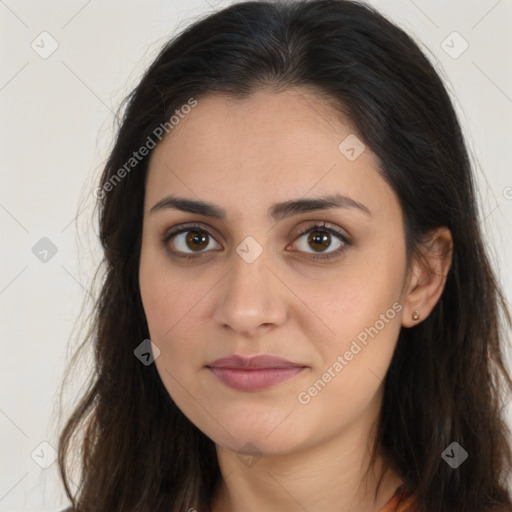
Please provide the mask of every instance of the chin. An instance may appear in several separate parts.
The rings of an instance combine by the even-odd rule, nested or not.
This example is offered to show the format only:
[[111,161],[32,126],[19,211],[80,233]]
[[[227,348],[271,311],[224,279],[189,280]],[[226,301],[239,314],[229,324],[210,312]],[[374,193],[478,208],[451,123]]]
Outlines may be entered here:
[[245,421],[233,423],[231,421],[226,429],[229,433],[226,432],[221,428],[212,431],[211,426],[203,432],[219,446],[237,453],[258,456],[264,455],[268,456],[281,455],[303,448],[310,438],[307,432],[304,431],[298,432],[296,428],[293,429],[293,435],[286,429],[282,428],[282,423],[279,427],[256,426],[250,417]]

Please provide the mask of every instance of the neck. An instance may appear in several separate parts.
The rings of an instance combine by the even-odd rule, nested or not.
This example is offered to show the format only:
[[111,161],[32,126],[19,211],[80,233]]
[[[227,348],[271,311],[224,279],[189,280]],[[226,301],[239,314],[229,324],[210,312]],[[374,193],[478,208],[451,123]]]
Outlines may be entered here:
[[390,500],[396,489],[403,482],[391,468],[385,472],[377,494],[377,484],[383,468],[383,460],[379,457],[375,466],[369,467],[369,453],[365,449],[369,433],[354,427],[351,432],[342,432],[343,442],[335,437],[321,444],[302,451],[281,455],[264,455],[249,467],[233,452],[217,445],[217,454],[223,479],[213,502],[212,512],[259,512],[263,510],[279,510],[285,512],[295,512],[299,510],[321,510],[325,512],[377,512]]

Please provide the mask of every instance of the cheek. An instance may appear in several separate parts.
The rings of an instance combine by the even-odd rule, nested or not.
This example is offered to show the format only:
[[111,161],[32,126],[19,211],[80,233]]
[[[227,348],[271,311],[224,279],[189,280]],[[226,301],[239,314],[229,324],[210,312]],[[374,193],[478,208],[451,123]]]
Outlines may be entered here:
[[191,379],[194,371],[199,370],[204,363],[202,358],[203,352],[201,344],[205,337],[204,327],[198,316],[201,312],[206,286],[204,280],[186,278],[187,274],[171,267],[164,257],[148,251],[141,254],[139,281],[141,296],[151,340],[160,349],[160,354],[155,363],[168,391],[174,394],[178,391],[175,379],[179,382]]
[[193,314],[194,299],[195,295],[189,284],[180,271],[172,271],[170,263],[163,255],[158,254],[156,250],[149,248],[142,251],[139,272],[139,284],[142,301],[150,332],[156,342],[164,342],[186,318],[187,314]]
[[172,324],[172,317],[175,311],[176,304],[173,298],[169,292],[171,288],[167,285],[169,280],[161,271],[161,265],[157,262],[153,263],[148,257],[142,256],[141,261],[139,277],[139,282],[141,297],[149,329],[152,337],[156,342],[164,336],[166,330],[170,328]]
[[348,266],[324,279],[309,279],[295,280],[293,290],[307,308],[300,315],[298,311],[296,317],[305,333],[316,331],[315,337],[320,345],[335,350],[342,349],[345,344],[379,320],[381,315],[390,310],[386,320],[392,320],[397,316],[393,304],[399,300],[402,282],[399,263],[378,259],[365,262],[360,259],[357,264]]
[[[340,270],[336,278],[324,283],[323,294],[319,293],[320,287],[304,286],[301,292],[323,323],[313,322],[318,333],[314,335],[315,345],[320,356],[314,377],[331,382],[328,386],[333,393],[322,393],[325,400],[335,399],[342,394],[349,403],[359,393],[354,391],[358,388],[362,395],[375,391],[389,366],[401,327],[401,309],[400,296],[404,271],[405,259],[400,251],[400,245],[396,244],[394,248],[388,247],[384,250],[368,251],[365,255],[353,260],[354,263]],[[329,370],[337,376],[330,379],[330,375],[325,375]],[[338,356],[343,357],[343,362],[339,363]],[[324,326],[329,326],[330,332]],[[337,367],[332,367],[338,361]]]
[[343,309],[340,313],[339,329],[343,331],[343,317],[349,319],[347,327],[343,334],[341,343],[337,347],[338,351],[345,361],[343,372],[345,381],[364,389],[372,388],[379,385],[387,372],[396,344],[401,327],[401,312],[403,307],[399,300],[401,287],[400,274],[379,265],[378,271],[368,272],[366,280],[360,279],[366,286],[359,288],[360,292],[352,294],[352,301],[341,301]]

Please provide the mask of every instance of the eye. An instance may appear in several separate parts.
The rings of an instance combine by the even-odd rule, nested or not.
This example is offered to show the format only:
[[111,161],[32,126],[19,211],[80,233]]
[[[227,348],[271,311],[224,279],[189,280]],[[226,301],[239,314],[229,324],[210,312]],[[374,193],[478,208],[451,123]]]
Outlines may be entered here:
[[[312,255],[307,257],[314,260],[317,259],[326,259],[338,256],[345,251],[347,247],[351,245],[351,243],[346,236],[336,229],[329,227],[324,223],[311,226],[300,234],[296,240],[299,240],[306,235],[309,237],[296,244],[300,250],[307,253],[307,249],[312,247],[314,250]],[[334,250],[326,252],[333,244],[333,236],[336,238],[335,243]]]
[[[316,224],[303,231],[295,240],[294,244],[299,246],[299,251],[310,254],[307,258],[314,260],[323,260],[335,257],[341,255],[351,243],[343,233],[334,228],[327,226],[325,222],[320,224]],[[208,249],[221,249],[221,247],[214,239],[208,231],[197,224],[183,226],[166,233],[161,241],[166,246],[173,256],[187,259],[198,258],[204,256]],[[334,235],[336,244],[333,250],[326,252],[333,244],[333,237]],[[300,239],[306,235],[309,235],[306,240],[300,242]],[[216,242],[216,247],[209,247],[212,241]],[[308,252],[308,247],[315,250],[311,253]]]
[[[187,225],[173,231],[166,233],[162,241],[164,245],[169,246],[169,242],[173,239],[172,244],[175,248],[175,249],[168,248],[175,256],[186,258],[194,258],[196,254],[201,255],[205,249],[211,248],[209,243],[214,240],[210,233],[198,225]],[[217,242],[216,250],[220,248],[220,246]]]

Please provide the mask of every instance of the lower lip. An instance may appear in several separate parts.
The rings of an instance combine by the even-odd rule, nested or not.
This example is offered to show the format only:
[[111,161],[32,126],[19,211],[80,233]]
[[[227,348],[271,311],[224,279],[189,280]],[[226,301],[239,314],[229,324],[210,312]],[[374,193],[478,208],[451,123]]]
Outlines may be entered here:
[[230,387],[242,391],[255,391],[265,389],[279,383],[290,379],[306,368],[302,367],[275,368],[257,369],[235,369],[229,368],[209,367],[210,371],[225,384]]

